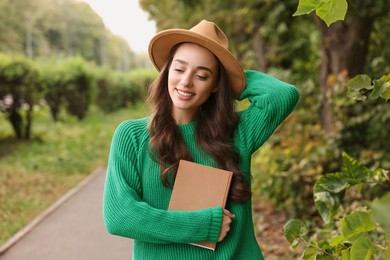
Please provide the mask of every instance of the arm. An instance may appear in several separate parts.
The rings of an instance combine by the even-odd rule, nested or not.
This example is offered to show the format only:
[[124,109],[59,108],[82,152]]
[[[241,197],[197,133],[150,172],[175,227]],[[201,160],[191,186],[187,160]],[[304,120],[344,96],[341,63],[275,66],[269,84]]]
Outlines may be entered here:
[[133,139],[129,137],[129,132],[133,132],[131,126],[122,124],[115,132],[111,147],[107,172],[103,202],[103,212],[106,228],[109,233],[148,242],[157,243],[187,243],[203,241],[217,241],[220,231],[222,220],[222,208],[218,207],[195,211],[169,211],[152,207],[141,199],[141,185],[139,176],[135,166],[137,154]]
[[240,142],[250,154],[257,150],[271,135],[279,124],[291,113],[299,99],[299,93],[294,86],[279,80],[261,72],[249,70],[245,72],[247,83],[245,89],[237,99],[240,100],[248,99],[251,103],[249,107],[240,113],[240,123],[238,129],[238,134]]

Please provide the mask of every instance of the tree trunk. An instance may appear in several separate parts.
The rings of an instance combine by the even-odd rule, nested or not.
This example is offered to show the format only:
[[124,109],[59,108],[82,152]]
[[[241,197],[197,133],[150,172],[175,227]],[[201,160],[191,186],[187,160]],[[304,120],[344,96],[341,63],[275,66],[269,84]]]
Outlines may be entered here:
[[332,101],[332,86],[328,82],[329,77],[333,75],[337,75],[343,71],[347,71],[349,78],[364,71],[368,51],[369,39],[372,26],[372,20],[368,18],[363,18],[354,16],[344,21],[339,21],[333,24],[329,27],[320,19],[316,18],[317,25],[319,26],[321,33],[321,53],[320,82],[320,91],[322,96],[321,107],[321,119],[323,129],[327,135],[331,134],[333,130],[333,117],[331,99]]
[[17,109],[11,109],[13,110],[9,111],[9,120],[13,128],[15,134],[18,139],[22,139],[23,137],[23,132],[22,127],[23,121],[22,117],[19,113]]
[[24,137],[25,139],[29,140],[31,136],[32,121],[33,117],[33,105],[32,103],[28,103],[29,108],[28,109],[26,112],[26,120],[24,128],[25,128]]
[[266,55],[266,51],[265,42],[258,29],[257,28],[257,33],[254,33],[253,40],[253,48],[255,52],[256,57],[258,62],[259,68],[262,72],[266,72],[268,67],[267,59]]

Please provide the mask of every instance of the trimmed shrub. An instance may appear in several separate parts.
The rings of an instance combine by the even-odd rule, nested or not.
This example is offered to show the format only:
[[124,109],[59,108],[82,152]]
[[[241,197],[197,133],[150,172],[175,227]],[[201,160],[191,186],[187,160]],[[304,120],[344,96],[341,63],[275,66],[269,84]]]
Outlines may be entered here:
[[1,112],[7,113],[7,117],[13,127],[16,137],[20,139],[30,139],[33,115],[33,108],[39,101],[43,92],[42,86],[39,82],[39,73],[35,65],[30,60],[20,56],[15,56],[13,57],[0,55],[0,108]]

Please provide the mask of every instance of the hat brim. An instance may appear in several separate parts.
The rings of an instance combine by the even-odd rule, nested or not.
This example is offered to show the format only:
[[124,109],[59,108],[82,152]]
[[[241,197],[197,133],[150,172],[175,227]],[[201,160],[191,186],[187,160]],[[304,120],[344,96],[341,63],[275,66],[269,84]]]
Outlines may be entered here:
[[226,71],[230,86],[237,97],[242,92],[245,87],[246,81],[243,69],[238,61],[227,49],[223,48],[220,44],[209,38],[185,29],[169,29],[156,34],[151,40],[149,46],[149,53],[150,59],[157,70],[160,71],[164,65],[168,57],[170,50],[177,44],[186,42],[195,43],[209,50],[217,57],[224,67]]

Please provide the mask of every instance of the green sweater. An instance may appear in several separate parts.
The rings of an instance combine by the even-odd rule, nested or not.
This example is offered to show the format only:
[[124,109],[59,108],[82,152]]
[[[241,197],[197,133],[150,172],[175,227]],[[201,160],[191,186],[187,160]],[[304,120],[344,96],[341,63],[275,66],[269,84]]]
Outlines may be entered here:
[[[103,202],[103,212],[106,227],[109,233],[134,239],[133,259],[160,259],[164,260],[185,259],[194,259],[198,260],[209,259],[264,259],[255,237],[252,219],[252,207],[250,202],[238,204],[228,201],[226,208],[236,216],[233,220],[230,231],[223,241],[218,244],[215,251],[188,244],[200,241],[211,241],[216,242],[219,236],[222,220],[222,208],[218,207],[195,211],[167,211],[172,189],[164,187],[160,180],[159,165],[151,159],[148,149],[148,143],[150,138],[147,127],[150,118],[141,119],[126,121],[119,125],[113,137],[109,158]],[[254,71],[246,71],[247,86],[237,100],[249,99],[251,105],[246,109],[239,112],[240,119],[234,141],[235,146],[240,155],[241,161],[239,167],[246,176],[250,178],[251,155],[266,141],[280,123],[290,114],[297,102],[299,95],[295,87],[280,81],[266,74]],[[197,147],[194,139],[195,134],[196,122],[178,126],[187,146],[192,155],[195,162],[210,166],[217,167],[212,158],[206,158]]]

